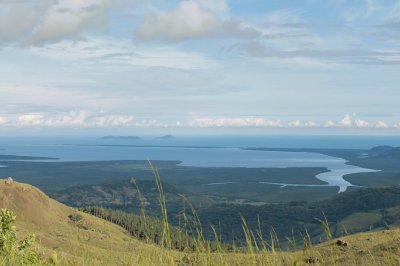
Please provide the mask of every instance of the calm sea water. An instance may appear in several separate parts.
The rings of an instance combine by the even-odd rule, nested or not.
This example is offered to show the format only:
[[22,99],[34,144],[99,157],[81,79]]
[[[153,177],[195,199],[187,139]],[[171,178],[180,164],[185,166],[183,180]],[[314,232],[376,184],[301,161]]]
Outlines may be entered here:
[[[345,164],[345,160],[315,153],[302,153],[242,150],[240,147],[296,148],[370,148],[380,145],[400,146],[400,137],[329,137],[303,136],[299,137],[287,136],[282,137],[274,136],[216,136],[210,137],[180,136],[175,139],[156,139],[152,135],[139,140],[101,140],[95,137],[62,137],[22,138],[0,137],[0,154],[7,155],[54,157],[64,161],[132,160],[180,160],[184,166],[213,167],[249,167],[256,168],[263,167],[267,168],[276,167],[326,167],[331,171],[316,176],[328,185],[339,187],[339,191],[344,191],[352,184],[344,180],[343,176],[347,174],[375,171]],[[282,186],[299,186],[295,184],[275,184]],[[6,162],[2,162],[1,166],[6,166]]]
[[160,145],[175,146],[205,146],[228,147],[256,147],[279,148],[337,148],[360,149],[366,149],[382,145],[400,146],[400,136],[273,136],[245,135],[235,136],[231,135],[223,136],[179,136],[174,139],[155,139],[156,136],[140,136],[142,140],[99,140],[99,136],[71,137],[10,137],[0,136],[0,149],[5,145],[24,145],[47,144],[51,145],[62,144],[101,144],[134,145],[152,145],[156,146]]

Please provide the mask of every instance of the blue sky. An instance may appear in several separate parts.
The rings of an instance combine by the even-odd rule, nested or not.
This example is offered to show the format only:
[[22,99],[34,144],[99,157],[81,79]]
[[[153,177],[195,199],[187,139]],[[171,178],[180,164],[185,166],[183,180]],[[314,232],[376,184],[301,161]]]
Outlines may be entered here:
[[321,133],[398,134],[400,130],[400,0],[329,0],[325,1],[198,0],[174,1],[128,0],[0,0],[0,123],[0,133],[27,132],[160,132],[252,132]]

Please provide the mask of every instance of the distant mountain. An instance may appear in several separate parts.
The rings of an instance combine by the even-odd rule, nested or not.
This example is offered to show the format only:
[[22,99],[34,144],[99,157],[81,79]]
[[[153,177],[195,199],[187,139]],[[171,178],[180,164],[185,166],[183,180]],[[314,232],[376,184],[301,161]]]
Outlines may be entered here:
[[161,136],[156,138],[157,139],[174,139],[176,138],[172,135],[168,134],[168,135]]
[[108,136],[104,136],[100,139],[103,140],[140,140],[141,138],[137,136],[114,136],[110,135]]
[[375,147],[370,150],[372,155],[376,157],[378,157],[390,159],[396,159],[400,158],[400,147],[382,146],[377,146],[379,147]]
[[380,153],[389,151],[393,149],[395,147],[389,146],[377,146],[373,148],[369,151],[373,152]]

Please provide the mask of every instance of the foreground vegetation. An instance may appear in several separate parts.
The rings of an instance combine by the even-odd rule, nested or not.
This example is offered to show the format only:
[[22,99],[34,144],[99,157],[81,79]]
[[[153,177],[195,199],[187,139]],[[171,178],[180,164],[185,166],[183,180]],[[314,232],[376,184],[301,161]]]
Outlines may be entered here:
[[45,262],[42,258],[34,248],[33,244],[35,237],[34,235],[29,235],[28,237],[21,240],[17,240],[16,231],[15,227],[13,224],[16,218],[16,216],[10,211],[6,209],[0,209],[0,265],[38,265],[51,264],[51,261]]

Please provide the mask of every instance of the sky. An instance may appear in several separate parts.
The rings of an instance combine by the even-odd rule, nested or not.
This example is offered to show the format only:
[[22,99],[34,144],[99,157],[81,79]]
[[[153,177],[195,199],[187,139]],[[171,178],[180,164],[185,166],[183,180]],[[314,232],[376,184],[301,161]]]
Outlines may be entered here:
[[111,133],[162,132],[209,133],[215,132],[319,134],[400,134],[400,0],[296,0],[79,0],[0,0],[0,134],[62,132],[107,132]]

